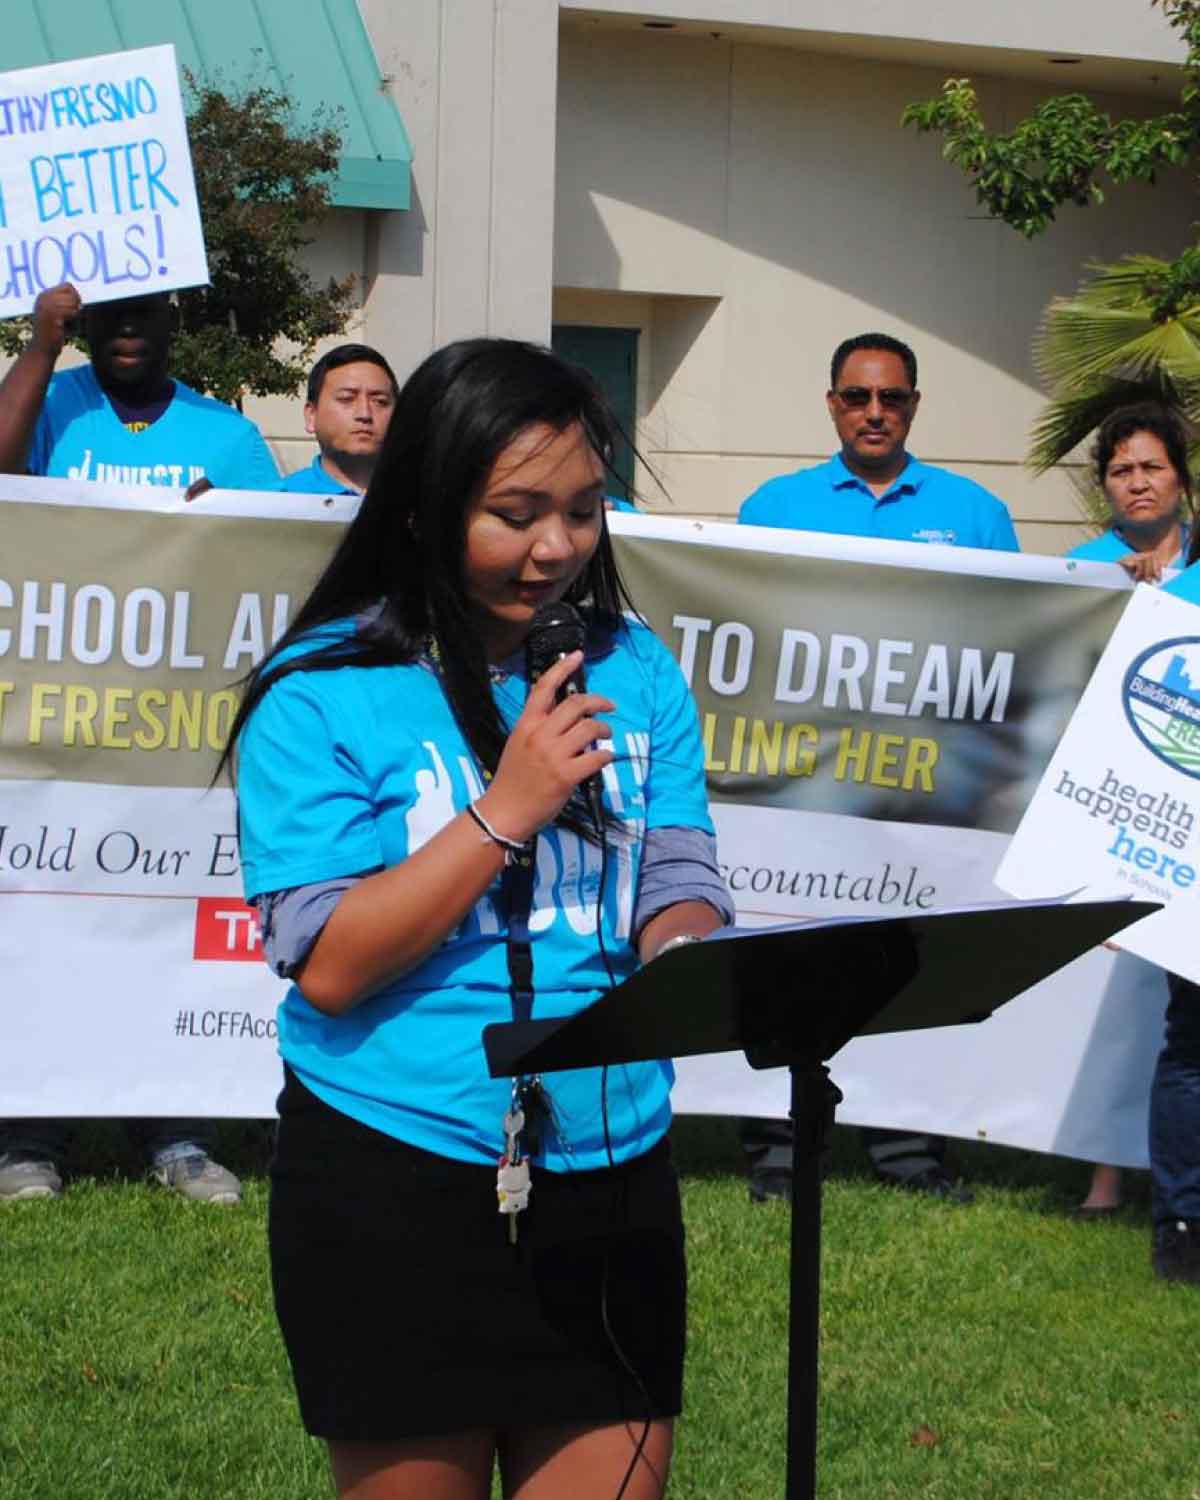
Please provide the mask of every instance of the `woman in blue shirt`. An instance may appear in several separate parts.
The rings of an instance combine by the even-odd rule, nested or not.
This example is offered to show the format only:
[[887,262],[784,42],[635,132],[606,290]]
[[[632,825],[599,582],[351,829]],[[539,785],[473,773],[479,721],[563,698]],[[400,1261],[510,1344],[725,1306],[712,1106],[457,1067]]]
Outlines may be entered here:
[[[1152,402],[1117,409],[1101,424],[1093,456],[1098,480],[1104,489],[1114,521],[1110,530],[1067,555],[1120,563],[1136,581],[1160,583],[1165,568],[1183,566],[1187,570],[1166,586],[1168,591],[1196,600],[1195,563],[1200,552],[1200,529],[1189,527],[1183,508],[1191,502],[1186,437],[1176,416]],[[1166,1034],[1151,1087],[1149,1133],[1153,1231],[1151,1257],[1155,1273],[1167,1280],[1200,1283],[1200,988],[1180,975],[1168,974],[1170,997],[1166,1017]],[[1085,1215],[1112,1213],[1120,1204],[1120,1169],[1101,1163],[1094,1170],[1090,1193],[1079,1211]]]
[[[560,1073],[514,1086],[487,1076],[480,1031],[529,1008],[521,955],[532,957],[533,1016],[571,1015],[668,945],[703,937],[732,915],[716,866],[696,714],[677,664],[627,609],[604,521],[605,461],[613,446],[613,421],[591,379],[543,349],[506,340],[468,340],[433,354],[404,386],[364,505],[290,631],[254,675],[234,729],[245,885],[262,916],[267,959],[294,982],[280,1009],[280,1048],[286,1068],[269,1220],[274,1294],[308,1431],[327,1439],[339,1494],[376,1500],[486,1500],[496,1460],[507,1497],[662,1494],[682,1375],[684,1274],[678,1196],[665,1141],[672,1070],[667,1062]],[[586,622],[585,646],[528,683],[524,647],[536,610],[563,600]],[[602,784],[602,825],[594,826],[584,785]],[[583,667],[588,687],[558,701],[569,675]]]
[[[1165,1020],[1165,1036],[1152,1081],[1149,1117],[1149,1151],[1152,1186],[1152,1265],[1157,1275],[1168,1280],[1200,1285],[1200,986],[1179,974],[1168,973],[1169,998]],[[1200,604],[1200,527],[1193,526],[1183,563],[1184,571],[1165,585],[1164,591]]]
[[1118,408],[1101,423],[1092,457],[1096,480],[1103,490],[1113,519],[1108,530],[1066,554],[1072,558],[1120,563],[1136,581],[1160,582],[1164,568],[1180,566],[1188,545],[1187,517],[1191,503],[1186,437],[1176,416],[1158,404],[1149,402]]
[[[1067,553],[1070,558],[1119,563],[1135,581],[1159,583],[1165,569],[1180,566],[1188,545],[1189,530],[1184,513],[1185,503],[1191,507],[1186,437],[1176,416],[1155,402],[1128,405],[1112,412],[1100,425],[1092,455],[1096,483],[1103,489],[1113,520],[1107,531]],[[1121,1204],[1121,1168],[1103,1163],[1095,1165],[1087,1197],[1075,1212],[1082,1217],[1106,1216],[1116,1212]]]

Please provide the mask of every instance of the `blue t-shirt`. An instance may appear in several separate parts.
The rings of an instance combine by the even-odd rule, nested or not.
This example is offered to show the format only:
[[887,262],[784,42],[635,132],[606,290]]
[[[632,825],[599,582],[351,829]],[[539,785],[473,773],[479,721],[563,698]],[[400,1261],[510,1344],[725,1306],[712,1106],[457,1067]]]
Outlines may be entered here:
[[[241,737],[238,776],[244,881],[248,897],[394,865],[428,841],[483,791],[481,776],[431,666],[418,664],[293,674],[270,688]],[[451,1158],[494,1165],[503,1147],[501,1120],[510,1099],[510,1082],[488,1077],[480,1034],[487,1023],[512,1019],[499,879],[427,960],[338,1018],[310,1007],[297,985],[288,990],[279,1012],[280,1052],[309,1089],[338,1110],[397,1139]],[[697,713],[678,666],[648,629],[632,624],[607,652],[586,662],[589,687],[613,700],[614,762],[604,774],[606,806],[627,826],[628,840],[610,838],[602,917],[605,949],[618,982],[638,967],[631,930],[644,832],[651,827],[694,827],[710,832]],[[552,828],[539,833],[531,919],[536,1018],[570,1015],[588,1006],[609,985],[595,929],[601,851],[568,831]],[[613,1067],[607,1079],[607,1112],[614,1159],[629,1159],[648,1151],[667,1129],[673,1068],[665,1061]],[[555,1171],[605,1166],[600,1069],[556,1073],[545,1080],[556,1118],[541,1159]],[[506,721],[514,722],[524,703],[527,684],[516,672],[492,688]]]
[[1163,584],[1163,592],[1175,595],[1194,604],[1200,604],[1200,561],[1178,573],[1172,580]]
[[34,433],[28,467],[31,474],[130,485],[157,485],[182,488],[205,476],[218,488],[274,490],[279,478],[276,464],[258,428],[234,408],[200,394],[176,379],[172,399],[162,415],[144,430],[133,432],[122,423],[96,378],[90,363],[53,376]]
[[840,452],[825,463],[766,481],[742,503],[738,517],[739,523],[817,532],[974,547],[1019,552],[1019,545],[1007,508],[992,494],[972,480],[910,457],[905,468],[885,493],[877,498],[865,482],[849,470]]
[[[1117,562],[1123,557],[1130,555],[1134,550],[1115,528],[1110,527],[1098,536],[1087,541],[1073,548],[1065,554],[1067,558],[1100,562]],[[1186,552],[1188,535],[1186,527],[1180,526],[1180,553]]]
[[295,493],[345,495],[356,495],[362,493],[355,488],[344,484],[327,473],[318,453],[309,465],[287,476],[271,487],[280,491]]

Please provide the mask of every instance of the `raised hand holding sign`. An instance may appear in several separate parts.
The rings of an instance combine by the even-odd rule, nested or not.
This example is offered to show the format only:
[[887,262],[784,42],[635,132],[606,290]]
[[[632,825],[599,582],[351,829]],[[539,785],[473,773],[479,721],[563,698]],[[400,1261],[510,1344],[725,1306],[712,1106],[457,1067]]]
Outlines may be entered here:
[[0,74],[0,309],[0,318],[29,313],[40,293],[70,282],[88,303],[206,283],[208,272],[174,49],[165,45]]

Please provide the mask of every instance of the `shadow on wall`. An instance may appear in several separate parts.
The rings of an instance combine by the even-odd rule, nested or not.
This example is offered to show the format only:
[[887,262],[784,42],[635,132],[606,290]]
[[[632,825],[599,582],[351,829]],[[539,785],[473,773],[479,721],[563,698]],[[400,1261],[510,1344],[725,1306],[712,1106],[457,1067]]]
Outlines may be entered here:
[[681,296],[655,299],[654,310],[652,356],[650,363],[647,393],[649,410],[657,406],[678,374],[685,359],[714,316],[720,304],[719,298]]
[[[884,323],[914,329],[974,354],[1022,382],[1036,385],[1029,345],[1046,302],[1074,288],[1088,260],[1112,258],[1133,249],[1173,255],[1188,241],[1193,194],[1164,177],[1157,188],[1114,189],[1101,209],[1064,211],[1062,221],[1033,243],[982,214],[962,176],[941,158],[939,140],[899,128],[903,105],[938,92],[944,77],[933,70],[694,37],[643,35],[566,27],[561,31],[555,284],[731,299],[742,337],[793,346],[801,385],[854,321],[845,299],[861,303]],[[1016,80],[978,81],[988,120],[1003,128],[1026,111],[1045,89]],[[825,299],[796,295],[796,277],[839,294]],[[597,205],[604,203],[620,240],[615,243]],[[1127,113],[1132,101],[1113,99],[1113,109]]]
[[364,262],[364,303],[370,298],[382,269],[388,274],[419,278],[423,275],[425,248],[428,224],[417,181],[414,176],[411,185],[410,207],[406,212],[367,211]]

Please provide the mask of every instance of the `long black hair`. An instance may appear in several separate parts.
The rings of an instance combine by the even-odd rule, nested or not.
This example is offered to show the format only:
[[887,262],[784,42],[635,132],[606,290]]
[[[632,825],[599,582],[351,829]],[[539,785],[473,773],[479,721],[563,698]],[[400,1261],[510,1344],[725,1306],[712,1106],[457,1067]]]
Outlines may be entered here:
[[[500,454],[525,429],[540,423],[559,433],[577,422],[594,452],[609,466],[618,427],[593,378],[544,347],[515,340],[480,338],[455,342],[431,354],[402,386],[369,488],[336,553],[283,637],[250,675],[217,774],[227,767],[240,733],[270,687],[290,673],[411,663],[432,650],[450,707],[474,755],[487,774],[495,773],[508,731],[492,696],[485,650],[468,611],[464,571],[466,517]],[[630,600],[618,573],[606,524],[602,519],[598,546],[565,598],[585,611],[590,645],[600,650],[620,628]],[[358,616],[359,629],[346,637],[280,662],[280,655],[302,637],[331,622]],[[568,804],[567,826],[577,822]]]

